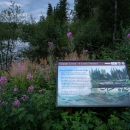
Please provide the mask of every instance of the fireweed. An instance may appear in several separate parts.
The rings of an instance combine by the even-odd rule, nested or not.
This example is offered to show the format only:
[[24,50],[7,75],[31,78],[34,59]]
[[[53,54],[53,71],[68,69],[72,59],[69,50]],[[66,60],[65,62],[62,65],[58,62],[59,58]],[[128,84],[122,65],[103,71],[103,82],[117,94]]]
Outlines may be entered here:
[[73,32],[67,32],[67,37],[71,38],[73,36],[72,33]]
[[42,70],[44,70],[45,76],[44,75],[45,80],[49,80],[50,79],[50,75],[51,71],[49,65],[48,65]]
[[0,99],[0,105],[7,105],[9,103],[6,101],[1,101]]
[[76,58],[72,58],[73,62],[74,61],[78,60]]
[[85,60],[89,59],[88,58],[88,50],[83,50],[84,61]]
[[20,105],[20,101],[17,99],[13,102],[13,106],[19,106]]
[[52,68],[54,64],[54,51],[55,47],[53,42],[48,42],[48,47],[49,45],[48,50],[48,54],[49,52],[48,57],[48,59],[47,57],[50,67]]
[[28,89],[28,91],[29,93],[33,91],[34,90],[34,86],[30,86]]
[[5,94],[6,96],[7,87],[7,83],[8,81],[6,77],[5,76],[1,76],[3,77],[0,77],[0,97],[4,96]]
[[43,91],[41,90],[39,90],[39,92],[41,95]]
[[14,93],[17,93],[18,91],[18,90],[17,86],[14,86]]
[[1,76],[3,77],[0,77],[0,85],[6,84],[7,82],[7,78],[5,76]]
[[18,63],[17,70],[20,74],[21,73],[25,71],[25,67],[23,65],[19,64]]
[[75,58],[74,57],[74,51],[75,47],[74,40],[72,33],[73,32],[68,31],[70,32],[67,32],[68,42],[68,49],[70,53],[71,55],[72,53],[71,59]]
[[26,79],[29,80],[33,79],[33,75],[31,74],[27,74],[27,75]]
[[130,33],[127,34],[128,43],[130,44]]
[[55,70],[55,63],[54,58],[55,60],[54,55],[55,47],[53,42],[48,42],[48,47],[49,45],[48,50],[48,57],[47,58],[49,66],[45,67],[48,69],[46,70],[45,71],[45,79],[48,80],[51,78],[51,74],[52,76]]
[[24,101],[29,98],[28,97],[26,94],[25,94],[23,94],[21,99]]
[[130,33],[128,33],[127,36],[128,39],[130,39]]

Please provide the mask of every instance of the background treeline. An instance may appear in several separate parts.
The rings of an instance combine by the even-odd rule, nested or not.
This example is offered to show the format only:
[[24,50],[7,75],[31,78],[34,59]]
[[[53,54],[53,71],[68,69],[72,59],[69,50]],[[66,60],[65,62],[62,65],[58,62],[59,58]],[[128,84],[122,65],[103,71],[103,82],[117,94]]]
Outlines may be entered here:
[[115,68],[111,68],[110,72],[106,72],[105,69],[102,69],[100,70],[96,68],[95,70],[91,69],[90,72],[91,79],[95,81],[96,80],[104,80],[108,81],[119,80],[124,80],[125,79],[127,83],[128,77],[126,68],[124,68],[121,70],[119,70]]
[[[69,3],[65,0],[59,0],[56,7],[52,7],[51,3],[48,3],[47,16],[40,16],[39,20],[36,22],[32,15],[28,15],[28,18],[24,16],[24,14],[19,6],[18,6],[12,1],[10,7],[6,10],[1,11],[0,18],[0,43],[1,59],[8,56],[9,52],[12,53],[13,44],[13,40],[17,40],[17,38],[20,38],[22,42],[29,42],[30,48],[23,53],[31,59],[36,59],[43,58],[47,56],[47,51],[48,47],[47,43],[51,41],[55,44],[55,51],[54,55],[60,57],[64,57],[66,52],[68,52],[67,46],[68,40],[66,33],[70,30],[73,34],[75,46],[75,50],[79,54],[81,54],[83,49],[88,49],[91,59],[91,55],[95,54],[97,59],[125,59],[129,62],[129,48],[128,39],[125,38],[129,32],[130,22],[130,4],[129,0],[105,0],[107,1],[99,0],[75,0],[74,6],[74,10],[69,10]],[[6,54],[1,51],[6,47],[8,51]],[[8,45],[3,44],[4,40],[8,41]],[[5,56],[2,57],[2,55],[7,55]],[[10,58],[9,57],[8,62]]]

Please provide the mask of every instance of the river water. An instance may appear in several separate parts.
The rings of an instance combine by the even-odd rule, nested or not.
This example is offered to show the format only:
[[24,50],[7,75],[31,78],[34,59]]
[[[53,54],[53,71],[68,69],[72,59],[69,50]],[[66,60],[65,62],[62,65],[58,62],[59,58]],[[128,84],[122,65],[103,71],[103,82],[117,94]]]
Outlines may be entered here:
[[29,42],[24,42],[19,38],[15,39],[17,40],[11,40],[13,39],[8,40],[0,41],[0,65],[2,69],[4,66],[4,69],[6,65],[6,67],[8,66],[13,62],[11,61],[16,62],[20,59],[24,59],[23,51],[24,51],[29,48]]

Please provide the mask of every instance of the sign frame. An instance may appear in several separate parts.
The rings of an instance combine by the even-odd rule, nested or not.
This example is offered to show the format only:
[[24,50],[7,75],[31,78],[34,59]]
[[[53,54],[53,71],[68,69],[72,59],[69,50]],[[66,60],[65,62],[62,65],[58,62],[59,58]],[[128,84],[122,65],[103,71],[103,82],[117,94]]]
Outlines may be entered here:
[[[77,60],[73,61],[69,60],[65,61],[61,60],[57,61],[57,75],[56,94],[56,107],[68,108],[79,107],[129,107],[130,105],[130,77],[127,65],[125,60],[89,60],[85,61]],[[94,71],[100,72],[99,73],[100,77],[103,75],[107,74],[107,78],[109,77],[109,82],[107,82],[108,80],[104,80],[104,78],[101,82],[101,77],[100,80],[94,80]],[[76,88],[79,83],[81,83],[87,91],[91,90],[91,93],[81,95],[84,90],[79,93],[77,92],[80,92],[80,88]],[[84,71],[85,73],[86,76],[89,75],[87,79],[87,83],[92,85],[91,86],[88,90],[87,85],[87,84],[84,85],[84,76],[80,76],[78,75],[83,74],[81,71]],[[74,92],[71,96],[69,89],[68,88],[66,92],[66,87],[68,87],[68,86],[73,90],[71,87],[72,84],[76,84],[72,87],[74,87],[77,93],[75,95]],[[121,74],[115,78],[118,78],[115,80],[112,79],[111,76],[117,73]],[[92,68],[92,69],[88,69],[90,73],[85,72],[82,68]],[[120,76],[124,75],[123,74],[121,75],[122,72],[126,73],[126,79]],[[75,78],[76,79],[80,79],[79,82],[75,80],[69,80]],[[126,103],[122,103],[122,99],[127,102]],[[107,65],[107,63],[110,63],[114,65]],[[64,90],[61,85],[62,84],[64,84]],[[124,81],[126,86],[124,88],[124,85],[123,87]],[[81,67],[81,70],[79,69],[75,68]],[[73,69],[76,69],[76,71],[75,73]],[[110,86],[113,84],[114,88]],[[81,73],[77,73],[78,70]],[[63,79],[67,79],[68,80],[63,80]],[[70,82],[65,82],[65,81],[69,81]],[[128,101],[125,100],[128,98]],[[69,68],[71,69],[67,69],[67,67]],[[64,91],[60,91],[60,89],[62,90]],[[109,69],[109,72],[105,72],[108,71]],[[71,73],[71,74],[68,73],[72,72]],[[62,77],[59,76],[63,75],[62,76]],[[106,63],[105,65],[103,64]],[[124,66],[125,68],[122,67]],[[65,71],[70,71],[68,72]],[[90,76],[91,73],[91,78]],[[127,81],[126,83],[125,80]],[[119,87],[116,86],[121,86]],[[126,93],[124,92],[127,91]],[[104,94],[107,93],[106,95]]]

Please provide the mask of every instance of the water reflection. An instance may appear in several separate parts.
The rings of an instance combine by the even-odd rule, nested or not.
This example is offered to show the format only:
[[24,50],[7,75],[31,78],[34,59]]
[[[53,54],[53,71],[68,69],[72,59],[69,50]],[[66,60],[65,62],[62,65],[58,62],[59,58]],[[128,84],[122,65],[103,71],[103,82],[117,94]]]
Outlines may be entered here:
[[23,50],[24,52],[24,50],[29,48],[29,44],[28,42],[24,42],[19,38],[16,39],[18,40],[12,40],[12,39],[1,41],[0,42],[0,66],[3,71],[3,69],[5,70],[10,67],[10,66],[13,60],[14,63],[15,62],[16,62],[20,59],[24,59]]

